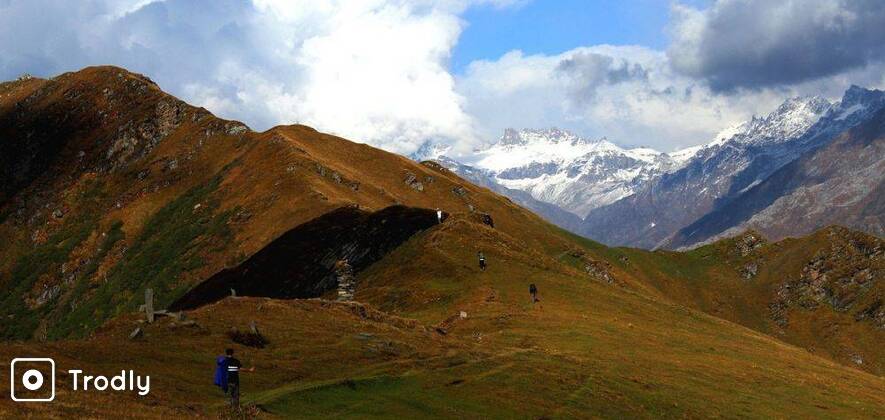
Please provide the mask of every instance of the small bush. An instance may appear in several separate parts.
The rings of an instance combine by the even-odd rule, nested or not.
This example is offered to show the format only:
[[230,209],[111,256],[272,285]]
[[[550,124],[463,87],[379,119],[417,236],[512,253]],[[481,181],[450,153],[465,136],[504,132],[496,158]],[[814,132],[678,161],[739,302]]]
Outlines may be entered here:
[[263,335],[258,332],[242,332],[236,329],[233,329],[228,332],[228,337],[234,342],[248,347],[257,348],[264,348],[268,343],[267,339]]

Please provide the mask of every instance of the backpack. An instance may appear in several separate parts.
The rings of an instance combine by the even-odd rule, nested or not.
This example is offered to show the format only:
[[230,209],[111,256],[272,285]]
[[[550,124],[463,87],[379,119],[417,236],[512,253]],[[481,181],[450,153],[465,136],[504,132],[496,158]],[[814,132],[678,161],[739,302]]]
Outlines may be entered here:
[[226,394],[228,387],[228,379],[227,372],[228,358],[223,355],[217,358],[216,363],[216,367],[214,379],[214,384],[222,389]]

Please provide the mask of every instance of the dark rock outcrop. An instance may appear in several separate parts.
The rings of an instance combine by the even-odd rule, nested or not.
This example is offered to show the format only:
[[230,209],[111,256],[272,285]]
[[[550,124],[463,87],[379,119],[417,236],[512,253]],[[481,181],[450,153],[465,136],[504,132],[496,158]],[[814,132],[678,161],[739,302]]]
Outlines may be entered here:
[[334,265],[340,260],[346,259],[356,275],[417,233],[438,224],[435,210],[393,206],[373,213],[353,207],[340,208],[294,228],[273,241],[237,267],[223,270],[195,287],[171,305],[169,309],[173,311],[195,308],[221,299],[229,295],[232,288],[238,296],[285,298],[311,298],[318,297],[339,287]]

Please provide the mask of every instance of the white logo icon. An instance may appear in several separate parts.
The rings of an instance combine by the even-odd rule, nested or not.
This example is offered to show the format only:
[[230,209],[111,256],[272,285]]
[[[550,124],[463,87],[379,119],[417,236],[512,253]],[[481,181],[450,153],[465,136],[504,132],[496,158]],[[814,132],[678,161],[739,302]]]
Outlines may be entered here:
[[[10,391],[12,400],[19,402],[46,402],[53,401],[55,397],[55,363],[53,359],[47,358],[16,358],[11,361],[10,368]],[[16,395],[16,385],[19,384],[29,391],[28,395]],[[51,377],[46,387],[44,388],[46,381],[44,377],[44,373],[50,373]],[[44,396],[31,394],[44,389]],[[37,364],[44,369],[33,368]],[[22,364],[27,365],[27,368],[21,368]]]

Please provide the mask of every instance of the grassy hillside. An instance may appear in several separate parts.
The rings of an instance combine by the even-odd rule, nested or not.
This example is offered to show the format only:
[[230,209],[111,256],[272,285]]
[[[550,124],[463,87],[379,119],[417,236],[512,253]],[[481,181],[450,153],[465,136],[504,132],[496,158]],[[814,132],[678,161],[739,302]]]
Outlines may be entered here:
[[588,241],[583,242],[593,254],[610,261],[615,275],[631,282],[633,288],[748,327],[841,363],[879,375],[885,373],[885,323],[885,244],[882,239],[836,226],[804,238],[792,238],[769,244],[759,233],[750,232],[684,253],[664,251],[650,252],[626,248],[608,249]]
[[137,308],[145,286],[154,288],[161,307],[174,301],[194,285],[226,267],[237,264],[289,230],[334,209],[354,205],[372,211],[399,204],[479,217],[491,212],[498,227],[513,232],[528,244],[538,240],[520,232],[518,226],[543,223],[537,216],[484,189],[471,185],[443,169],[419,164],[406,158],[298,126],[281,127],[255,134],[239,123],[220,120],[163,93],[150,79],[111,67],[96,67],[46,80],[12,82],[0,85],[0,155],[11,163],[0,182],[13,194],[0,202],[0,238],[6,245],[0,251],[0,313],[17,322],[0,325],[0,339],[83,337],[107,319]]
[[[846,242],[826,232],[806,240],[752,247],[747,255],[728,241],[685,254],[613,249],[568,234],[491,191],[474,186],[433,163],[424,164],[300,126],[278,127],[259,134],[171,98],[146,78],[106,66],[46,79],[0,84],[0,151],[13,170],[2,172],[0,204],[0,257],[0,360],[26,354],[55,357],[62,370],[78,367],[95,373],[116,374],[124,367],[153,377],[151,396],[140,399],[126,394],[70,393],[67,375],[58,377],[59,398],[55,404],[22,406],[0,399],[0,415],[108,416],[124,411],[146,418],[225,414],[223,395],[210,383],[216,355],[231,345],[256,372],[243,374],[243,391],[252,415],[275,417],[490,417],[494,418],[583,417],[885,417],[885,381],[881,376],[880,331],[874,301],[882,293],[877,239],[864,237]],[[423,209],[442,209],[448,216],[444,223],[419,231],[357,273],[356,303],[233,297],[187,312],[185,322],[166,318],[146,326],[135,313],[147,287],[153,288],[162,308],[223,269],[238,266],[288,232],[344,206],[373,212],[397,204]],[[766,311],[780,272],[803,286],[791,290],[827,290],[849,274],[859,287],[832,312],[815,295],[786,294],[777,319],[787,318],[782,334],[772,327]],[[253,320],[269,343],[262,349],[234,343],[231,328],[246,331]],[[842,360],[839,344],[863,353],[864,365]],[[752,282],[741,278],[750,262],[760,263]],[[529,303],[528,285],[537,284],[542,302]],[[839,334],[818,335],[828,322],[839,322]],[[487,271],[478,270],[476,255],[481,250],[490,262]],[[819,274],[810,282],[802,280],[809,262]],[[142,338],[127,338],[137,326],[145,330]],[[273,264],[287,263],[283,253]]]
[[[151,375],[156,384],[149,399],[141,400],[121,395],[111,399],[101,394],[60,394],[64,405],[53,409],[54,414],[107,415],[111,403],[125,405],[147,417],[196,413],[223,414],[223,396],[210,384],[214,356],[227,346],[234,346],[247,366],[256,366],[256,372],[243,374],[245,400],[258,406],[253,411],[266,417],[415,417],[570,418],[581,417],[775,417],[779,416],[876,418],[883,415],[885,383],[882,378],[835,363],[736,324],[596,279],[540,254],[530,258],[512,242],[465,222],[454,221],[420,234],[364,274],[357,299],[372,302],[371,306],[312,300],[283,301],[255,298],[229,298],[186,314],[195,327],[167,319],[146,327],[144,339],[131,341],[125,337],[138,324],[134,316],[119,317],[88,340],[5,346],[8,355],[27,353],[52,354],[62,366],[86,366],[90,371],[111,373],[126,367]],[[512,253],[489,252],[490,266],[485,273],[458,261],[472,257],[463,240],[482,247],[506,244]],[[227,333],[233,326],[245,331],[253,320],[270,343],[260,350],[232,343]],[[541,303],[530,304],[525,282],[530,279],[539,286]],[[11,414],[33,413],[5,401],[0,408]],[[413,320],[377,310],[379,304],[392,312],[415,314]],[[422,266],[443,270],[419,273]]]

